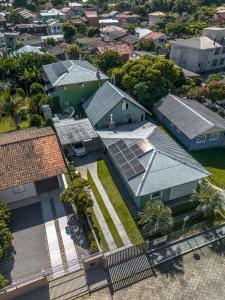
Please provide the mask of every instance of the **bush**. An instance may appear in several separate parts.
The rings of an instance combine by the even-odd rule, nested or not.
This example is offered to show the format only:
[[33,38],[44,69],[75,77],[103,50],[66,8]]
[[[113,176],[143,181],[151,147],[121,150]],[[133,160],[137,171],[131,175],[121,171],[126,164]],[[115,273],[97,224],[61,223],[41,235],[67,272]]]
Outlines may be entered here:
[[4,277],[0,272],[0,289],[1,289],[5,287],[9,284],[8,279],[7,281]]
[[37,114],[33,114],[35,115],[30,115],[30,120],[29,120],[31,128],[32,127],[41,127],[43,122],[43,120],[41,116]]
[[31,95],[35,95],[40,93],[41,95],[44,91],[43,86],[39,83],[32,83],[30,87],[30,93]]

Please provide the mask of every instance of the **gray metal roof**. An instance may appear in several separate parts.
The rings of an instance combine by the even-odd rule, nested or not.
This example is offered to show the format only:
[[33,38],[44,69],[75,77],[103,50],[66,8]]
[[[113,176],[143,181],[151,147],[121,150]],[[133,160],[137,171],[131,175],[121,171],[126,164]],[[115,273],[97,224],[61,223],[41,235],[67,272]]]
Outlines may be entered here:
[[200,50],[211,49],[219,47],[222,47],[219,43],[215,42],[214,44],[214,40],[213,40],[208,37],[202,36],[198,36],[200,37],[195,37],[187,39],[183,39],[171,40],[168,42],[171,44],[176,44],[180,46],[183,46],[191,48],[200,49]]
[[[202,179],[210,175],[197,161],[180,146],[170,137],[150,122],[147,122],[143,125],[131,124],[117,127],[117,129],[97,131],[100,137],[107,148],[112,144],[121,139],[128,145],[131,146],[143,139],[147,139],[154,148],[139,158],[142,165],[145,166],[145,172],[130,179],[131,180],[124,178],[136,196],[142,196],[190,182]],[[114,161],[118,168],[120,168],[116,161]]]
[[108,113],[119,103],[124,99],[131,102],[137,106],[142,109],[147,113],[150,114],[143,106],[130,96],[117,87],[111,84],[110,82],[106,81],[97,91],[96,93],[83,104],[83,107],[85,111],[93,126],[94,126]]
[[69,145],[69,144],[82,142],[86,140],[93,139],[98,137],[98,135],[87,118],[79,120],[69,119],[60,120],[55,122],[54,125],[55,128],[60,141],[61,145]]
[[54,87],[55,86],[61,86],[68,85],[76,83],[80,83],[108,79],[108,77],[101,72],[99,71],[92,65],[87,61],[73,60],[68,60],[66,61],[59,61],[59,62],[43,66],[43,69],[48,79]]
[[209,109],[195,100],[191,100],[180,98],[176,96],[170,94],[160,100],[156,105],[158,111],[163,115],[181,131],[190,139],[192,139],[212,129],[216,132],[223,131],[225,130],[225,119],[221,117],[214,112]]

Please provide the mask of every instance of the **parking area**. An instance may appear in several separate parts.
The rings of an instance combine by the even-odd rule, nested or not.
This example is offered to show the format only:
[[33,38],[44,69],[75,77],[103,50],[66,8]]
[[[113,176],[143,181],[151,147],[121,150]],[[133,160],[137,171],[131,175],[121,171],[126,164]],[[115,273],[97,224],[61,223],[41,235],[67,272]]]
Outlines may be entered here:
[[0,268],[2,271],[11,282],[16,282],[22,278],[31,276],[32,274],[36,274],[49,267],[48,256],[48,252],[46,247],[45,236],[45,230],[42,218],[41,211],[40,203],[37,203],[20,208],[11,211],[11,229],[14,237],[13,244],[13,248],[10,255],[0,263]]

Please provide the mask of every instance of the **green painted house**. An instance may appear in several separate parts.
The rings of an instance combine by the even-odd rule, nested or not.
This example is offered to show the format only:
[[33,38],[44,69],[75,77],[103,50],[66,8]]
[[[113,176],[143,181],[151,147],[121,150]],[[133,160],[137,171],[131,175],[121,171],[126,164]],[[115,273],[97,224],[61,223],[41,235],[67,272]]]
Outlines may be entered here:
[[88,61],[72,60],[65,61],[59,61],[59,62],[43,66],[43,79],[46,84],[46,89],[49,94],[56,98],[60,107],[62,111],[69,106],[73,106],[77,113],[81,112],[81,105],[102,86],[108,77],[98,70],[92,65]]
[[106,81],[101,88],[96,91],[83,105],[85,112],[92,124],[96,129],[109,128],[113,128],[120,125],[134,123],[138,123],[143,122],[146,118],[146,114],[150,114],[143,106],[129,95],[117,87],[110,83],[111,82]]

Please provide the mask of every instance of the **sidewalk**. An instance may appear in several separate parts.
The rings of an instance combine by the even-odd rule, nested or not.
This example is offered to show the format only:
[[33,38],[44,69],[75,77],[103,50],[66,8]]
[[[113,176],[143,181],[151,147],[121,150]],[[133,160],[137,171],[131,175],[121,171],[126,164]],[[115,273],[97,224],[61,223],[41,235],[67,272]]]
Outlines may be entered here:
[[98,176],[97,169],[97,162],[93,162],[95,163],[91,163],[87,166],[89,171],[104,202],[115,225],[120,236],[124,244],[124,245],[131,244],[131,243],[125,230],[109,198],[108,197],[107,193],[106,193],[104,188],[102,185],[100,180]]

